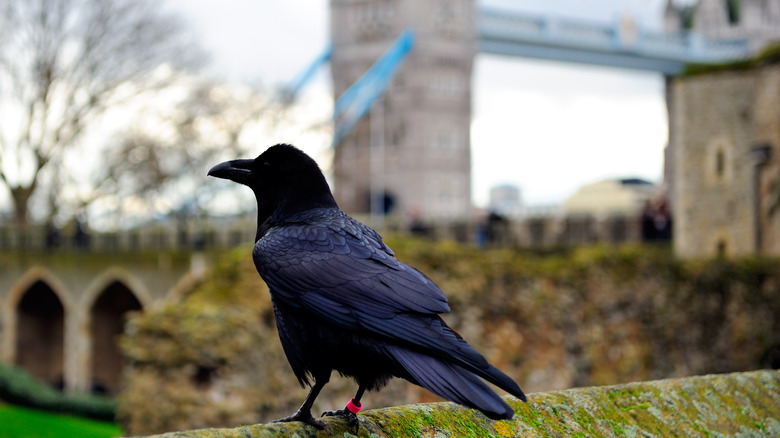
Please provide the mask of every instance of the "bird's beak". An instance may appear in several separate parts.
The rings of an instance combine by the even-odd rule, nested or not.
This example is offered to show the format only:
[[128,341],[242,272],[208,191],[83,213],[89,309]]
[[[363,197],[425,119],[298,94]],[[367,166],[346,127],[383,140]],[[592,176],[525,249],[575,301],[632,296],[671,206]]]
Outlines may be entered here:
[[251,176],[252,175],[251,164],[255,161],[251,159],[240,159],[223,162],[211,168],[208,172],[208,176],[226,179],[242,184],[246,184]]

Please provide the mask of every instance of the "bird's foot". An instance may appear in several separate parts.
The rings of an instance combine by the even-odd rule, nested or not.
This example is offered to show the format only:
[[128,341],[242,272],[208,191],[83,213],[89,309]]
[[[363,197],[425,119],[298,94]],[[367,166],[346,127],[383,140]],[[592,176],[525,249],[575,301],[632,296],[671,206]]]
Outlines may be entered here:
[[359,427],[359,421],[356,413],[354,413],[345,408],[345,409],[336,410],[332,411],[326,411],[322,413],[322,417],[329,416],[338,416],[343,417],[347,420],[349,425],[355,428],[355,433],[357,434]]
[[320,430],[325,430],[327,425],[323,422],[314,418],[309,410],[304,411],[298,410],[297,412],[287,417],[281,418],[282,419],[273,420],[272,423],[287,422],[299,421],[310,425]]

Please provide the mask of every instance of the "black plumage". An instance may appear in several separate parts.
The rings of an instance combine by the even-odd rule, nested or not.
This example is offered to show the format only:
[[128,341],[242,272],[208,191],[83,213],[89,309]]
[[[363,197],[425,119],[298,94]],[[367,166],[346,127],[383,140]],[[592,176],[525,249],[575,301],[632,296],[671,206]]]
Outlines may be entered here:
[[[280,421],[303,421],[322,429],[324,424],[311,416],[312,404],[334,370],[355,380],[359,387],[354,401],[358,404],[365,390],[379,390],[392,377],[403,378],[447,399],[478,410],[494,420],[512,418],[513,410],[479,378],[485,379],[524,401],[526,396],[514,381],[489,363],[438,316],[450,311],[445,294],[421,272],[399,261],[374,230],[340,211],[316,162],[303,152],[290,145],[275,145],[253,160],[232,160],[213,167],[208,174],[243,184],[254,190],[258,206],[258,226],[253,254],[254,265],[269,287],[281,343],[293,371],[301,384],[311,386],[311,392],[297,413]],[[358,418],[346,408],[324,415],[345,415],[355,424]]]

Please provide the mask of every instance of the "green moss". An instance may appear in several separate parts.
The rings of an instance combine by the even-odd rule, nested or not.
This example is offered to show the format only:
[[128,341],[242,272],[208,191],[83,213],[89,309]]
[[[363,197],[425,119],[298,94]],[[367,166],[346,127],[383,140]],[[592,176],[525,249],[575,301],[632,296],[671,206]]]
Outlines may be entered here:
[[632,410],[639,409],[647,409],[651,406],[647,403],[642,403],[637,405],[625,407],[621,407],[620,409],[627,412]]

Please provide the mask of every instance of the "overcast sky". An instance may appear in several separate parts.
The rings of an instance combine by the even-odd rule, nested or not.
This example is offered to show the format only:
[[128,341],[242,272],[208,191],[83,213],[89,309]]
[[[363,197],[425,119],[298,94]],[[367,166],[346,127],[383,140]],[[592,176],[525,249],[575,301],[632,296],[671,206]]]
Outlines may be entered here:
[[[481,55],[477,55],[473,80],[472,149],[473,198],[477,205],[485,206],[490,186],[507,183],[520,186],[525,203],[530,205],[560,203],[583,184],[611,177],[640,177],[659,182],[662,175],[663,151],[667,138],[667,125],[662,78],[660,74],[548,61]],[[170,0],[170,7],[181,12],[199,36],[203,45],[212,53],[212,72],[226,78],[264,84],[269,87],[285,83],[315,58],[329,42],[327,0],[221,0]],[[665,0],[484,0],[479,4],[537,13],[606,22],[612,22],[627,14],[632,15],[638,26],[659,29]],[[328,114],[331,96],[329,69],[323,69],[301,99],[321,114]],[[300,144],[305,149],[325,148],[326,144]],[[296,141],[287,137],[278,141]]]

